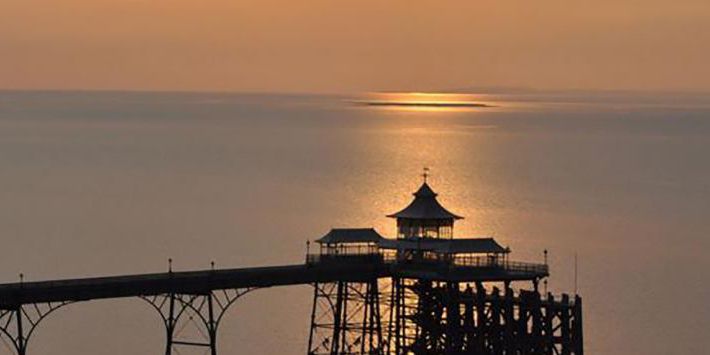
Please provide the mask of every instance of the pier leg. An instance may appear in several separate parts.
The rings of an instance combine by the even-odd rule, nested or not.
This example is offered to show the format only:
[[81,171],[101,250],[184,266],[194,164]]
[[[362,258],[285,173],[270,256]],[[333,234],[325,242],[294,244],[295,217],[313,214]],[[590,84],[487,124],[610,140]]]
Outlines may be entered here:
[[582,300],[580,296],[575,296],[575,302],[573,308],[572,334],[573,350],[574,354],[579,355],[583,355],[583,341]]
[[554,353],[554,329],[553,325],[555,314],[554,306],[555,302],[554,296],[550,293],[548,293],[546,302],[543,307],[544,313],[544,337],[545,349],[544,354],[551,355]]
[[376,279],[364,282],[339,282],[314,284],[314,303],[311,314],[311,325],[309,337],[308,354],[313,355],[360,354],[382,354],[384,340],[382,334],[380,319],[379,290]]
[[562,294],[562,306],[560,310],[561,314],[561,355],[570,355],[571,353],[570,321],[569,298],[568,294]]
[[164,322],[166,330],[166,342],[165,355],[172,355],[174,349],[177,353],[177,347],[188,347],[209,348],[211,355],[217,355],[217,333],[220,321],[227,310],[237,299],[256,288],[221,290],[195,294],[182,294],[172,293],[163,295],[147,296],[139,297],[146,301],[157,310]]
[[19,307],[15,312],[16,316],[15,317],[17,325],[17,347],[18,355],[26,355],[26,341],[24,336],[22,324],[23,322],[22,307]]
[[379,307],[379,290],[377,281],[374,281],[367,284],[366,288],[364,310],[364,315],[362,318],[362,331],[360,349],[361,354],[380,354],[382,351],[382,343],[383,341],[381,327],[381,323]]
[[312,354],[311,349],[314,349],[314,344],[313,342],[316,331],[316,312],[318,308],[317,306],[319,294],[319,284],[314,282],[314,292],[312,308],[311,315],[310,323],[311,325],[309,333],[308,348],[308,355]]
[[26,355],[29,340],[34,331],[43,319],[47,317],[49,314],[70,302],[51,302],[49,303],[42,303],[18,305],[9,309],[0,309],[0,337],[3,337],[8,343],[12,344],[17,355]]
[[341,322],[343,310],[344,303],[343,298],[343,291],[344,287],[343,282],[337,282],[337,289],[335,305],[334,321],[333,330],[331,350],[331,354],[339,354],[341,337]]
[[542,313],[541,296],[537,291],[530,295],[531,307],[532,329],[532,335],[531,333],[532,340],[529,345],[532,349],[532,354],[544,354],[544,346],[545,348],[543,333],[543,322]]
[[[390,317],[390,327],[391,329],[393,321],[394,321],[394,346],[395,354],[401,354],[402,351],[401,346],[402,341],[401,340],[401,323],[402,319],[401,304],[401,292],[402,290],[401,279],[393,278],[392,281],[392,290],[391,307],[393,308],[391,311],[391,315],[394,314],[394,320]],[[391,337],[391,331],[390,334]]]
[[172,344],[173,336],[175,325],[175,294],[171,293],[169,297],[169,311],[167,321],[165,322],[166,330],[166,355],[172,355]]
[[462,341],[463,335],[462,330],[460,304],[461,305],[459,283],[451,282],[446,285],[445,295],[446,311],[446,334],[444,338],[445,346],[445,350],[447,354],[460,354],[462,347]]
[[463,292],[464,318],[463,324],[464,330],[465,341],[463,346],[465,351],[469,352],[473,352],[475,347],[475,339],[476,335],[475,328],[475,315],[474,298],[474,294],[473,290],[469,284]]
[[501,313],[502,303],[500,295],[500,291],[497,287],[493,289],[489,306],[490,312],[490,327],[488,352],[495,355],[501,355],[503,352],[501,341],[502,334],[501,325]]
[[217,355],[216,344],[216,340],[217,324],[214,315],[214,311],[213,298],[212,293],[207,295],[208,307],[208,315],[209,317],[207,326],[210,344],[211,355]]
[[515,354],[517,351],[515,342],[515,319],[514,298],[513,291],[507,283],[506,286],[504,296],[504,322],[505,320],[503,340],[504,338],[504,348],[506,354]]

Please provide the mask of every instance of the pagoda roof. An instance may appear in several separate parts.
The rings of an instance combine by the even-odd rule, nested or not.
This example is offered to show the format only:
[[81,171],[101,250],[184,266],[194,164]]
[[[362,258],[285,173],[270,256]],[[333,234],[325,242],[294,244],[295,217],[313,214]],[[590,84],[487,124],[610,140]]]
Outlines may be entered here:
[[379,233],[372,228],[334,228],[321,238],[316,240],[317,243],[324,244],[351,243],[377,243],[384,239]]
[[437,195],[425,181],[420,188],[414,193],[415,198],[409,205],[402,210],[396,213],[388,215],[386,216],[393,218],[416,219],[462,219],[463,217],[454,214],[445,209],[436,199]]
[[413,238],[411,239],[384,239],[379,242],[379,247],[383,249],[410,250],[412,249],[430,251],[443,254],[482,254],[493,253],[495,254],[508,253],[509,249],[503,247],[492,238],[468,238],[446,239],[424,238]]

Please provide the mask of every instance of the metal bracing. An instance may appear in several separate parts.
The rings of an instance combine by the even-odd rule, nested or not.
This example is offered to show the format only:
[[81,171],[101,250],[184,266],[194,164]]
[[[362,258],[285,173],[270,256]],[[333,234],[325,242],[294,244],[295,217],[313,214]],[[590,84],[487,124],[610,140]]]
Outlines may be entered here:
[[41,321],[46,318],[49,314],[61,307],[72,302],[67,301],[63,302],[54,302],[25,304],[9,309],[0,309],[0,339],[14,352],[18,355],[25,355],[27,352],[28,341]]
[[557,300],[550,294],[543,298],[537,291],[520,291],[516,293],[508,287],[502,291],[494,286],[489,292],[483,283],[463,284],[452,282],[436,282],[413,279],[394,279],[390,293],[394,312],[392,316],[393,322],[387,329],[386,339],[390,339],[387,353],[396,354],[490,354],[499,355],[540,354],[572,355],[583,354],[581,298],[576,297],[574,301],[564,294],[561,300]]
[[422,282],[412,279],[393,279],[390,294],[390,303],[392,310],[393,325],[388,328],[389,349],[391,353],[400,354],[409,353],[437,346],[434,344],[438,339],[435,334],[437,331],[426,325],[434,323],[433,319],[442,317],[441,309],[434,309],[428,305],[435,305],[439,300],[429,299],[434,296],[431,292],[431,282]]
[[176,347],[190,347],[207,349],[211,355],[217,355],[217,333],[220,322],[229,307],[238,299],[256,288],[245,288],[243,289],[233,289],[215,290],[204,293],[194,294],[179,294],[175,293],[151,296],[141,296],[140,298],[148,302],[159,314],[164,322],[166,333],[166,342],[165,355],[171,355]]
[[308,349],[308,355],[325,354],[383,354],[383,335],[381,323],[379,284],[374,278],[371,282],[341,282],[314,284],[314,295]]

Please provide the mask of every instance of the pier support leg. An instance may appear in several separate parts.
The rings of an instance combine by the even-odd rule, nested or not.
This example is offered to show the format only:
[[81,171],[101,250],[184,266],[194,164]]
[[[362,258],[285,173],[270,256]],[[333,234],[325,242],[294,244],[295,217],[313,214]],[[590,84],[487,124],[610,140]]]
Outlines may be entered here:
[[377,279],[367,282],[339,282],[314,284],[314,293],[313,306],[311,314],[311,327],[309,335],[308,355],[320,354],[327,355],[344,354],[383,354],[384,339],[382,333],[379,304],[379,291]]
[[54,311],[71,302],[51,302],[49,303],[42,303],[18,305],[9,309],[0,309],[0,337],[4,338],[13,348],[17,355],[26,355],[28,343],[31,336],[41,321]]
[[23,315],[22,314],[22,309],[21,307],[14,311],[17,325],[17,345],[18,355],[26,355],[26,342],[24,336],[22,324]]
[[174,293],[162,295],[148,296],[141,297],[157,310],[164,322],[166,333],[166,344],[165,355],[172,355],[174,350],[178,347],[194,347],[209,348],[210,355],[217,355],[217,333],[219,324],[226,311],[234,302],[253,288],[243,289],[222,290],[195,294],[178,294]]
[[561,314],[560,316],[561,322],[561,355],[570,355],[572,352],[571,345],[571,341],[570,310],[568,306],[569,304],[569,296],[566,294],[562,294],[562,304],[566,306],[560,310]]
[[172,345],[173,335],[175,327],[175,295],[170,293],[169,298],[169,307],[168,316],[165,321],[166,333],[166,349],[165,351],[166,355],[172,355]]
[[573,307],[572,333],[573,351],[575,355],[583,355],[583,341],[582,300],[580,296],[575,296],[575,301]]

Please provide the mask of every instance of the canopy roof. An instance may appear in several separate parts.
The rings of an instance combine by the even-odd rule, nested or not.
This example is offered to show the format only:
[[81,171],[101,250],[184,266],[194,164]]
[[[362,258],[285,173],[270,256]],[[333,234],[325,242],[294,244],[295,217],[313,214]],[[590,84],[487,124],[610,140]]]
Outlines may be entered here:
[[369,243],[377,244],[379,248],[383,249],[400,250],[411,250],[413,249],[422,250],[445,254],[465,254],[488,253],[509,253],[508,249],[503,247],[492,238],[466,238],[448,239],[426,238],[394,239],[385,238],[372,228],[336,228],[331,230],[325,235],[315,242],[323,244],[346,244]]
[[383,237],[372,228],[335,228],[330,230],[327,234],[316,241],[317,243],[324,244],[349,243],[377,243],[385,238]]
[[464,254],[487,253],[508,253],[509,249],[503,247],[492,238],[471,238],[449,239],[419,238],[414,239],[382,239],[379,243],[379,247],[383,249],[415,249],[435,252],[445,254]]
[[404,209],[396,213],[388,215],[387,217],[410,219],[462,219],[463,217],[454,214],[445,209],[436,199],[437,194],[432,190],[425,181],[415,194],[414,192],[415,199]]

